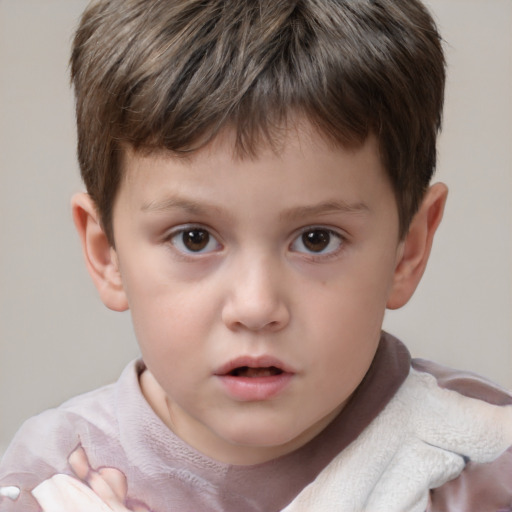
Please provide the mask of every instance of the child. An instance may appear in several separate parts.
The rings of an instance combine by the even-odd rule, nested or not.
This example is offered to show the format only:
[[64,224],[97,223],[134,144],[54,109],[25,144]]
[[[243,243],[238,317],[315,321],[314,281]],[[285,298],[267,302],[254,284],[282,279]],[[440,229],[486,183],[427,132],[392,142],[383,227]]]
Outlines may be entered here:
[[492,511],[512,509],[512,396],[489,383],[424,361],[412,361],[404,345],[381,330],[385,308],[399,308],[409,300],[421,278],[446,199],[444,184],[429,185],[435,165],[435,141],[440,124],[444,85],[444,61],[438,33],[425,8],[416,0],[359,1],[183,0],[95,0],[84,15],[73,45],[72,72],[77,100],[80,165],[88,193],[73,197],[73,211],[88,268],[106,307],[119,311],[130,309],[143,358],[129,366],[116,384],[78,397],[25,423],[0,464],[1,510],[37,511],[41,510],[264,511]]

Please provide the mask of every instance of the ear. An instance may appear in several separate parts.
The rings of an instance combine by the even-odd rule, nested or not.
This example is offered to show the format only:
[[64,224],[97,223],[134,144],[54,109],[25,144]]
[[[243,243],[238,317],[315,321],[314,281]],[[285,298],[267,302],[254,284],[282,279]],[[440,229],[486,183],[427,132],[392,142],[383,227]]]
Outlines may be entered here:
[[128,301],[123,286],[117,255],[114,248],[112,248],[102,227],[96,207],[90,196],[84,193],[80,193],[73,196],[72,201],[72,210],[74,223],[80,238],[83,252],[88,270],[103,302],[108,308],[117,311],[124,311],[128,309]]
[[397,309],[408,303],[420,281],[426,267],[432,246],[434,235],[442,219],[448,191],[447,187],[442,182],[429,187],[418,211],[412,221],[405,239],[401,243],[399,251],[399,258],[395,270],[391,291],[387,303],[387,309]]

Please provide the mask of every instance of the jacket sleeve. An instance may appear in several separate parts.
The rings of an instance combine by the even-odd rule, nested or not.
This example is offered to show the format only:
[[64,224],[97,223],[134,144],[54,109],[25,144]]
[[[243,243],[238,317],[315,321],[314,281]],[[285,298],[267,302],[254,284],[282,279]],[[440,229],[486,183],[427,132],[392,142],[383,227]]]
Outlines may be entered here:
[[428,512],[512,512],[512,447],[499,458],[491,463],[481,464],[468,463],[465,469],[458,478],[447,483],[431,492],[431,507]]
[[[492,463],[479,464],[470,461],[458,478],[446,483],[442,486],[431,491],[431,505],[427,512],[512,512],[512,446]],[[511,393],[480,376],[472,373],[459,371],[425,360],[415,359],[412,363],[417,370],[426,372],[435,376],[440,386],[494,405],[512,407]]]

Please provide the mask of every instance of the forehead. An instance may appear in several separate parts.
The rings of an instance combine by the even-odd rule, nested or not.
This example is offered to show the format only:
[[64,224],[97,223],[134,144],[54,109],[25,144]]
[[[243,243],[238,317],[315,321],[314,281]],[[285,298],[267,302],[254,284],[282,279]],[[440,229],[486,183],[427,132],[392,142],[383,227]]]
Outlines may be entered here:
[[163,205],[187,205],[191,212],[191,204],[203,202],[210,204],[221,203],[223,209],[238,208],[238,212],[249,209],[250,204],[265,201],[273,210],[278,206],[283,210],[290,208],[301,208],[306,211],[315,204],[342,204],[359,210],[366,204],[375,203],[382,194],[393,195],[381,162],[377,140],[371,136],[359,147],[347,148],[336,146],[308,125],[295,125],[290,129],[283,131],[273,145],[261,144],[255,154],[241,153],[236,146],[236,137],[233,131],[226,130],[203,148],[184,156],[162,150],[152,151],[136,151],[127,147],[124,160],[124,176],[119,194],[136,208],[145,211],[157,211]]
[[378,147],[378,140],[371,134],[363,141],[355,141],[351,144],[342,144],[333,136],[315,127],[305,118],[294,115],[289,117],[279,125],[275,125],[271,129],[252,134],[250,141],[241,139],[239,129],[229,126],[222,129],[219,133],[204,141],[197,141],[190,150],[179,152],[174,152],[164,147],[147,147],[135,148],[128,144],[122,144],[122,170],[124,176],[134,172],[134,162],[141,160],[152,160],[161,162],[172,159],[181,166],[193,168],[200,166],[202,160],[220,156],[240,165],[270,158],[285,160],[298,156],[305,156],[305,151],[312,149],[321,153],[340,151],[357,154],[361,149],[364,153],[366,146],[370,146],[372,151]]

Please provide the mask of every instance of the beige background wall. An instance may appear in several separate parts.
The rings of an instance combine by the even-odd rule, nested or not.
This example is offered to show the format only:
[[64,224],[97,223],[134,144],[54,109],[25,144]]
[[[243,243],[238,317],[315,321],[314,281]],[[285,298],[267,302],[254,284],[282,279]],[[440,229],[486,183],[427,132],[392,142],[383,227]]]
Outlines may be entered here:
[[[75,394],[114,380],[127,362],[138,354],[128,315],[109,312],[100,303],[85,270],[69,213],[69,196],[81,189],[75,157],[75,141],[71,94],[68,84],[67,62],[72,31],[86,0],[0,0],[0,453],[22,420]],[[385,326],[408,342],[413,354],[486,374],[506,386],[512,387],[512,35],[512,2],[508,0],[430,0],[447,43],[449,74],[444,132],[441,140],[438,179],[447,182],[451,190],[446,214],[425,278],[412,302],[401,311],[388,314]]]

